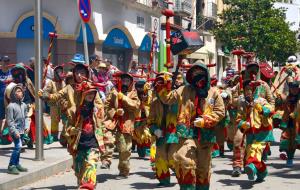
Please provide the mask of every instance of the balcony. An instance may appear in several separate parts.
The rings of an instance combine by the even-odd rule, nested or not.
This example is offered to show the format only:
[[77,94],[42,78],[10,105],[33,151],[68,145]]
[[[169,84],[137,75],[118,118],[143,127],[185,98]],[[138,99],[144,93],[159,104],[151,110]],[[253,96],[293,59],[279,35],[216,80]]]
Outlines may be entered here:
[[217,18],[217,4],[216,4],[212,2],[208,2],[207,7],[207,11],[205,16],[208,17],[215,19]]
[[164,1],[162,0],[115,0],[118,2],[126,6],[126,7],[135,9],[145,11],[143,12],[149,13],[153,15],[158,17],[161,16],[161,11],[164,7]]
[[174,11],[176,15],[184,17],[188,17],[192,15],[192,0],[175,0],[175,2]]
[[152,0],[152,7],[155,8],[163,9],[167,8],[168,5],[167,4],[165,1],[166,0]]
[[136,0],[136,2],[149,7],[152,7],[152,0]]
[[200,13],[196,18],[196,26],[197,30],[198,30],[202,33],[204,34],[202,35],[211,35],[210,32],[215,26],[216,24],[216,20],[211,17],[204,16]]

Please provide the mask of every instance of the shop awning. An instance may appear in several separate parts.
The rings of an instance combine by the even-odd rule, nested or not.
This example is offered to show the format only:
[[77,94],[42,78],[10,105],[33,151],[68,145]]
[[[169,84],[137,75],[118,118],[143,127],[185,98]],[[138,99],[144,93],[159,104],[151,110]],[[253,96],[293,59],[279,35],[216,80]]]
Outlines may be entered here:
[[[87,38],[87,42],[93,44],[94,42],[93,34],[91,29],[89,25],[88,24],[84,24],[86,25]],[[77,39],[77,42],[83,43],[83,37],[82,26],[80,29],[80,33]]]
[[150,39],[149,35],[145,35],[145,36],[142,41],[141,46],[140,44],[139,51],[141,51],[150,52],[151,50],[151,44],[152,46],[151,37]]
[[[34,37],[34,18],[35,17],[31,16],[22,21],[18,28],[16,36],[18,38],[33,39]],[[53,32],[54,31],[54,27],[53,25],[48,19],[44,18],[42,19],[43,31],[43,39],[47,39],[49,38],[48,36],[49,32]]]
[[115,28],[116,29],[112,29],[107,36],[103,44],[103,46],[110,47],[123,48],[128,49],[132,49],[132,47],[128,38],[124,32],[122,30]]

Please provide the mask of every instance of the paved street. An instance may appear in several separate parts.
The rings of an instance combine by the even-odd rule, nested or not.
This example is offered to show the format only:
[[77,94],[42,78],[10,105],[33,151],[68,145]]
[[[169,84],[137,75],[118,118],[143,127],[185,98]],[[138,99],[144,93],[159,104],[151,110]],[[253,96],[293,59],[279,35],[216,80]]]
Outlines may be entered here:
[[[213,172],[211,182],[211,189],[215,190],[226,189],[230,190],[241,189],[276,189],[285,190],[292,189],[294,190],[299,188],[300,182],[300,155],[299,150],[296,154],[296,156],[294,168],[285,168],[285,161],[279,160],[278,141],[272,145],[272,155],[267,163],[270,174],[266,179],[266,181],[261,183],[249,182],[246,175],[243,175],[239,178],[231,178],[231,152],[226,152],[226,158],[218,158],[213,160]],[[149,161],[137,159],[137,154],[134,154],[131,160],[132,171],[130,177],[125,180],[114,180],[118,173],[117,166],[117,159],[114,159],[112,167],[110,170],[98,170],[97,180],[98,184],[97,189],[105,190],[146,189],[155,189],[157,183],[151,170]],[[20,190],[32,190],[36,189],[41,190],[46,190],[50,189],[54,190],[67,189],[76,189],[76,179],[74,176],[73,171],[62,173],[57,175],[24,187],[20,188]],[[175,185],[176,180],[174,175],[172,179],[173,186],[169,188],[159,188],[164,190],[179,189],[179,185]],[[279,141],[280,131],[276,129],[275,132],[276,140]]]

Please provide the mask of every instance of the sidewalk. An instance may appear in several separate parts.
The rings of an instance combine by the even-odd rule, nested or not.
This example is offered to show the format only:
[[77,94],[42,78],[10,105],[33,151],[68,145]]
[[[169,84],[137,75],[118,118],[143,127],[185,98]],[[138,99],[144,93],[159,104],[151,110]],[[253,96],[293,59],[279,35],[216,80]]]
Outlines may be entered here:
[[[64,149],[58,142],[56,142],[50,145],[44,145],[44,161],[35,161],[35,150],[26,149],[24,153],[21,153],[20,163],[30,171],[24,173],[20,173],[19,175],[13,175],[7,174],[7,168],[12,150],[14,144],[8,145],[0,145],[0,190],[12,190],[25,185],[45,178],[70,169],[72,165],[72,158],[67,151],[65,147]],[[46,124],[50,124],[48,117],[46,120]]]

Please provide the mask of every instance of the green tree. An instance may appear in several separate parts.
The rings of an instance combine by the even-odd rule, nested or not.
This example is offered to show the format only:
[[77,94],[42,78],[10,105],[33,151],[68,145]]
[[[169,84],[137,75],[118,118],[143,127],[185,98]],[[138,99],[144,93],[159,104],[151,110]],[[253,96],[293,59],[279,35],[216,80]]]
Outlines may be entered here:
[[[221,21],[217,23],[216,27],[213,31],[214,35],[230,50],[233,50],[235,47],[240,45],[247,51],[255,52],[258,58],[261,60],[285,62],[288,57],[296,52],[298,46],[295,32],[291,31],[289,28],[290,23],[285,22],[285,10],[273,8],[275,0],[224,0],[224,3],[228,6],[219,17]],[[241,40],[235,40],[239,38]]]

